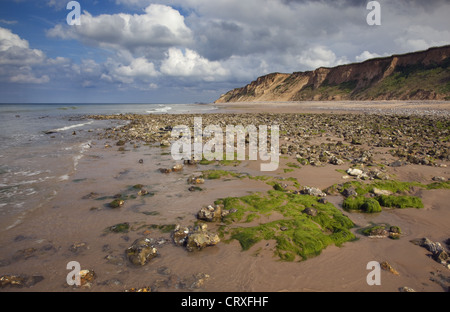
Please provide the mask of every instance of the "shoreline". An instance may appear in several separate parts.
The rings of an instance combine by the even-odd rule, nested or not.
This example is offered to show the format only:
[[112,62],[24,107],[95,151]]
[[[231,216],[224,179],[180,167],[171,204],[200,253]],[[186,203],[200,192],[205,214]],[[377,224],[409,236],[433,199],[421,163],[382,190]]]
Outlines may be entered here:
[[303,101],[299,102],[243,102],[221,103],[212,103],[223,112],[234,112],[239,113],[260,111],[273,113],[277,112],[284,113],[349,113],[398,114],[427,115],[445,114],[447,117],[450,113],[450,101]]
[[[192,253],[172,243],[172,229],[166,232],[157,227],[173,225],[190,226],[197,222],[197,212],[220,198],[233,197],[239,198],[259,192],[263,194],[273,190],[275,183],[286,184],[285,193],[275,193],[295,199],[295,192],[306,186],[324,190],[333,185],[351,181],[365,184],[387,181],[382,178],[365,179],[353,177],[343,178],[348,168],[360,168],[367,172],[376,168],[381,176],[388,175],[390,180],[431,184],[434,177],[441,176],[446,182],[450,178],[449,161],[445,153],[449,141],[438,142],[436,138],[444,138],[446,117],[439,115],[424,115],[416,119],[381,114],[375,119],[365,114],[296,114],[283,111],[247,113],[203,113],[204,125],[220,120],[222,124],[261,124],[269,122],[280,125],[280,145],[282,152],[278,171],[269,173],[258,173],[259,163],[246,160],[238,163],[215,162],[183,167],[180,172],[160,173],[159,168],[171,168],[177,163],[170,157],[170,148],[158,146],[171,135],[166,127],[181,124],[191,125],[194,114],[100,116],[96,118],[130,120],[126,125],[104,131],[92,141],[92,146],[78,162],[77,170],[66,181],[62,181],[57,195],[48,205],[32,212],[29,218],[1,238],[0,274],[42,275],[43,280],[29,287],[18,288],[6,287],[0,291],[121,291],[146,287],[163,292],[280,291],[297,292],[304,291],[395,292],[404,286],[420,291],[445,291],[449,284],[450,270],[430,257],[426,249],[412,244],[410,240],[425,237],[442,244],[449,238],[448,223],[450,211],[447,207],[449,189],[428,189],[417,186],[401,194],[420,196],[425,208],[386,209],[376,214],[347,211],[342,208],[343,194],[330,192],[325,198],[341,213],[349,217],[355,225],[351,230],[359,240],[345,242],[341,247],[329,245],[318,255],[303,261],[280,261],[276,254],[280,251],[276,239],[261,240],[244,251],[238,240],[223,236],[218,244]],[[125,250],[140,237],[148,237],[161,242],[157,247],[159,255],[142,267],[131,265],[125,255]],[[90,287],[74,288],[65,284],[67,261],[78,260],[83,268],[95,271],[97,276]],[[372,223],[396,225],[402,228],[400,240],[367,238],[356,231]],[[383,270],[381,287],[367,286],[367,262],[374,261],[387,261],[399,272],[399,276]],[[206,179],[199,192],[189,191],[188,177],[201,175],[208,170],[238,173],[240,176],[226,175],[213,179]],[[261,214],[250,222],[232,222],[228,227],[253,227],[287,218],[276,209],[269,215]],[[125,204],[116,210],[107,205],[116,194],[122,194]],[[125,232],[118,233],[106,231],[112,226],[128,222],[130,228]],[[140,184],[152,194],[148,196],[136,196],[133,186]],[[219,233],[224,224],[207,222],[208,230]],[[434,159],[423,157],[422,152],[434,149]],[[412,141],[419,143],[404,151],[399,148]],[[408,163],[392,166],[397,161],[406,159]],[[266,175],[266,179],[250,179],[259,175]],[[442,130],[432,125],[444,122]],[[333,156],[342,161],[335,163]],[[400,150],[396,153],[393,144]]]

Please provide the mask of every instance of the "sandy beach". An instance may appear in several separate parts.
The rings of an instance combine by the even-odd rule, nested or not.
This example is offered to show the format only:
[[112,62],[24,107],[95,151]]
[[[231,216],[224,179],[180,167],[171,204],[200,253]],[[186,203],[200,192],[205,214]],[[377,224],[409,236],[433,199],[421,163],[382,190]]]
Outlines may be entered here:
[[[130,121],[125,127],[113,127],[96,134],[73,174],[58,185],[58,192],[38,209],[30,213],[22,223],[2,233],[0,237],[0,276],[17,277],[21,283],[20,287],[5,283],[0,291],[19,291],[120,292],[144,289],[157,292],[397,292],[406,287],[418,292],[446,292],[450,286],[450,270],[445,262],[437,261],[431,251],[410,241],[425,238],[437,242],[448,252],[450,235],[449,182],[450,176],[448,148],[450,103],[446,102],[390,102],[370,103],[308,102],[304,103],[247,103],[217,104],[218,113],[208,114],[86,116],[90,119],[117,119]],[[268,213],[256,212],[252,219],[238,220],[232,216],[212,223],[197,219],[199,210],[225,198],[240,198],[254,194],[265,196],[269,192],[289,199],[307,195],[314,203],[311,207],[321,212],[334,206],[333,214],[348,218],[355,225],[348,229],[355,237],[338,246],[331,244],[322,249],[319,255],[302,258],[301,253],[286,261],[279,256],[291,251],[282,249],[279,236],[291,229],[276,229],[271,239],[262,238],[245,251],[241,242],[230,235],[236,229],[255,228],[269,223],[289,221],[290,215],[275,209]],[[160,169],[174,167],[178,162],[172,159],[169,147],[161,146],[164,140],[170,140],[170,128],[182,124],[192,125],[194,116],[203,116],[203,126],[211,123],[280,125],[280,162],[275,172],[260,172],[260,161],[185,163],[180,170],[162,174]],[[386,181],[410,183],[406,189],[392,192],[390,196],[414,196],[420,198],[424,208],[408,208],[383,207],[381,212],[371,213],[344,209],[343,183],[350,182],[358,190],[357,186],[387,185]],[[220,242],[191,252],[174,243],[173,235],[177,225],[191,228],[206,223],[208,232],[220,235]],[[159,254],[143,265],[132,264],[126,252],[137,239],[149,238]],[[68,261],[79,261],[81,268],[95,272],[95,278],[79,287],[67,285]],[[381,269],[381,285],[368,285],[366,277],[370,272],[366,266],[371,261],[388,262],[398,274]],[[373,237],[362,234],[361,230],[376,225],[397,226],[402,230],[399,238]],[[323,196],[299,194],[307,185],[325,192]],[[201,176],[205,183],[194,185],[187,183],[188,178]],[[119,208],[111,208],[110,203],[117,198],[124,200]],[[369,198],[378,198],[372,189],[362,196]],[[357,169],[366,175],[349,174],[348,169]],[[210,172],[222,173],[217,177],[207,178]],[[321,228],[324,234],[331,235],[330,229]],[[296,214],[312,219],[300,210]],[[119,225],[127,225],[125,230],[117,230]],[[282,190],[275,191],[281,184]]]

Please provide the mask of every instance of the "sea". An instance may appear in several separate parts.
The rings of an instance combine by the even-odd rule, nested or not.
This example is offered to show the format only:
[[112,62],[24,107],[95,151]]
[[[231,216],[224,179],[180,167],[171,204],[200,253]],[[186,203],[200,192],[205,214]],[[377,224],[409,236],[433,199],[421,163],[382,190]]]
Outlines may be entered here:
[[214,112],[217,108],[212,104],[0,104],[0,232],[17,226],[32,211],[47,204],[58,193],[58,185],[69,178],[77,169],[78,162],[84,155],[97,135],[107,128],[124,125],[126,121],[110,120],[89,120],[83,116],[99,114],[106,115],[131,113],[144,114],[162,114],[203,113]]

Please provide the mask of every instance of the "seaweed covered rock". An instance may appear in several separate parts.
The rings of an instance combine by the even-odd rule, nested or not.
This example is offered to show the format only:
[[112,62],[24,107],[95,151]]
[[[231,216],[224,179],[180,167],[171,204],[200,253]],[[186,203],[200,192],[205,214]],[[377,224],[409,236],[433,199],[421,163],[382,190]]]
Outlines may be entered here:
[[308,215],[313,217],[317,216],[318,213],[317,209],[310,207],[306,207],[308,208],[305,208],[302,212]]
[[113,200],[113,201],[109,203],[109,207],[114,209],[122,207],[124,204],[124,200],[120,199],[117,199]]
[[140,265],[142,266],[149,262],[152,259],[158,255],[158,251],[153,245],[153,240],[148,238],[139,238],[126,250],[126,254],[130,262],[136,265]]
[[388,237],[392,239],[399,239],[400,237],[401,232],[400,227],[396,226],[390,226],[388,230],[387,227],[389,226],[383,225],[376,225],[368,227],[362,230],[362,234],[371,238],[384,238]]

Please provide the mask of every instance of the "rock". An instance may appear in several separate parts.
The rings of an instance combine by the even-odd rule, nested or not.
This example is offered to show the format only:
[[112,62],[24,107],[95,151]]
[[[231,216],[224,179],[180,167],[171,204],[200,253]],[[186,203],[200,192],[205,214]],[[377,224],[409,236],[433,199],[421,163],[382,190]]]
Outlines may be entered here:
[[388,190],[382,190],[375,187],[374,187],[372,191],[374,195],[378,196],[383,195],[387,195],[385,196],[392,195],[392,192]]
[[401,292],[415,292],[415,290],[411,288],[405,286],[401,288],[398,290]]
[[206,247],[215,245],[221,241],[217,234],[213,234],[207,231],[207,224],[202,224],[196,227],[192,230],[188,228],[183,228],[178,224],[172,234],[173,241],[177,245],[186,247],[187,250],[190,251],[200,250]]
[[433,253],[433,259],[438,262],[442,264],[446,265],[449,259],[449,257],[448,253],[444,250],[439,250],[441,251],[437,251],[434,255]]
[[124,201],[120,199],[115,199],[115,200],[110,203],[109,202],[109,207],[115,209],[115,208],[119,208],[124,205]]
[[92,283],[96,277],[96,275],[94,271],[92,270],[81,270],[79,274],[80,274],[80,279],[81,285],[79,286],[86,288],[90,288],[92,285]]
[[301,192],[304,194],[320,197],[326,197],[326,194],[319,189],[318,188],[305,186]]
[[433,181],[440,182],[444,182],[448,179],[443,178],[445,177],[440,176],[436,176],[432,178]]
[[141,189],[138,193],[139,196],[144,196],[149,194],[149,192],[147,190],[143,189]]
[[143,162],[143,159],[139,159],[138,163],[139,161],[139,164],[143,164],[144,160]]
[[386,261],[385,261],[380,264],[381,268],[395,275],[401,275]]
[[116,144],[116,146],[124,146],[126,144],[125,140],[119,140]]
[[214,206],[210,205],[206,206],[208,207],[204,207],[198,212],[197,217],[198,219],[210,222],[219,221],[220,221],[223,215],[222,214],[223,210],[221,205],[216,205]]
[[173,172],[178,172],[183,170],[183,165],[181,164],[177,164],[173,166],[172,169]]
[[24,287],[31,287],[45,279],[44,278],[43,276],[34,275],[36,276],[18,275],[2,275],[4,276],[0,276],[0,288],[4,288],[8,286],[13,287],[23,288]]
[[353,168],[349,168],[346,172],[348,175],[353,176],[359,177],[360,176],[363,174],[363,171],[359,169]]
[[167,173],[165,174],[170,173],[172,172],[172,169],[168,168],[161,168],[158,170],[162,173]]
[[330,163],[334,165],[343,165],[344,163],[344,161],[340,159],[335,156],[332,156],[330,160]]
[[391,226],[389,230],[389,238],[394,239],[399,239],[401,234],[401,231],[399,227],[397,226]]
[[379,171],[381,172],[377,172],[374,176],[375,179],[383,180],[387,180],[391,178],[390,177],[387,173],[383,172]]
[[153,247],[153,240],[146,238],[139,238],[126,250],[126,254],[131,263],[135,265],[140,265],[142,266],[149,262],[152,259],[158,255],[157,249]]
[[192,186],[187,189],[191,192],[200,191],[204,190],[201,188],[196,186]]
[[176,225],[176,226],[172,234],[172,238],[175,244],[179,246],[184,246],[187,240],[187,238],[190,232],[190,229],[186,227],[182,228],[180,225]]
[[195,275],[194,274],[193,280],[189,288],[190,289],[198,289],[204,286],[204,285],[209,278],[210,276],[207,274],[203,273],[199,273]]
[[306,207],[308,208],[305,208],[302,212],[313,217],[317,216],[318,212],[315,208],[310,207]]
[[344,189],[341,194],[346,197],[352,196],[356,196],[358,195],[355,189],[356,188],[350,187],[345,189]]
[[204,227],[192,233],[188,236],[186,244],[186,249],[191,252],[196,250],[200,250],[204,248],[209,246],[213,246],[220,242],[220,239],[218,235],[207,232],[205,228]]
[[189,185],[190,184],[195,184],[193,185],[204,184],[205,182],[205,180],[201,177],[190,177],[190,179],[189,177],[187,181]]
[[324,198],[322,197],[318,199],[318,202],[322,204],[325,204],[329,202]]
[[438,242],[434,242],[427,238],[423,238],[421,239],[417,239],[410,241],[413,243],[420,246],[425,248],[432,253],[432,256],[434,260],[446,266],[447,266],[447,262],[449,262],[449,256],[447,252],[442,245]]
[[387,237],[389,234],[387,230],[381,227],[374,227],[369,233],[368,237],[375,237],[380,238]]

